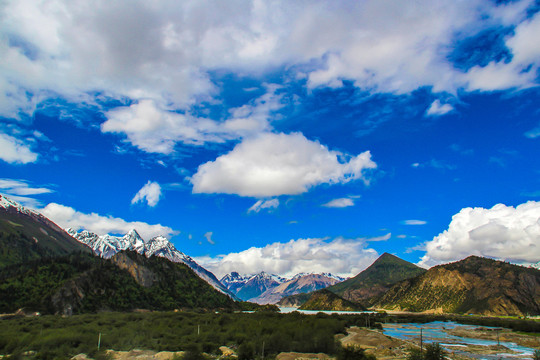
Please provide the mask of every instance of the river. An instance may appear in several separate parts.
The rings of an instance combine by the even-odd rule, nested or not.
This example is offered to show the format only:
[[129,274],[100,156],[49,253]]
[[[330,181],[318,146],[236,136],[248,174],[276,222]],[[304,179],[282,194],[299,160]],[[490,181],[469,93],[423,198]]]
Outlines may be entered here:
[[[509,342],[500,341],[500,345],[505,347],[495,354],[483,355],[473,354],[466,351],[468,345],[492,346],[497,346],[497,341],[487,340],[465,337],[455,336],[447,333],[444,329],[453,329],[458,328],[471,330],[480,327],[475,325],[465,325],[449,321],[445,322],[438,321],[423,324],[415,323],[393,324],[383,324],[384,334],[397,338],[405,340],[419,340],[421,330],[424,343],[439,342],[445,349],[480,359],[502,359],[531,358],[535,349],[522,346]],[[488,329],[490,327],[483,326],[481,327]],[[510,349],[511,351],[505,350]]]

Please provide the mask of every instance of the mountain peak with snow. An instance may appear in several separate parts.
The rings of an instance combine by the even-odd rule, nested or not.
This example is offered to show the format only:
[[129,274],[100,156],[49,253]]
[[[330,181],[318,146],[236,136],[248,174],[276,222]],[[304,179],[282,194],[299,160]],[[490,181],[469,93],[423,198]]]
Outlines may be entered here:
[[145,241],[134,228],[122,237],[110,235],[99,235],[86,230],[78,232],[72,228],[65,229],[69,234],[80,242],[90,247],[96,255],[105,258],[109,258],[121,251],[128,250],[134,251],[147,257],[156,256],[162,257],[176,263],[183,263],[192,269],[196,274],[207,282],[217,290],[230,296],[236,298],[213,274],[198,264],[190,257],[179,251],[165,236],[157,236]]

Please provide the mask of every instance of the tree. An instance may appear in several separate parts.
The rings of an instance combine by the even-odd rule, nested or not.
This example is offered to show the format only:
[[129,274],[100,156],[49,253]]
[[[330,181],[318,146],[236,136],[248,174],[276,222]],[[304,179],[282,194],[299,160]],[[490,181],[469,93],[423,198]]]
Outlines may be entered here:
[[407,360],[423,360],[423,355],[420,349],[411,347],[408,351],[409,351],[409,353],[407,357]]
[[424,357],[425,360],[441,360],[445,359],[445,352],[444,350],[439,343],[434,343],[432,344],[428,344],[427,343],[425,352]]
[[533,359],[536,360],[540,360],[540,349],[538,349],[534,351],[533,355]]

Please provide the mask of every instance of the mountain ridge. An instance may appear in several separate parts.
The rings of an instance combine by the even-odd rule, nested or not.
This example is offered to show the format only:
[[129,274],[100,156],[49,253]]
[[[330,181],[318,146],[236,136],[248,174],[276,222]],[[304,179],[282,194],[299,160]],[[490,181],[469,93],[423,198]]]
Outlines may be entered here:
[[383,253],[380,257],[373,262],[370,266],[355,276],[349,279],[327,288],[329,290],[349,301],[364,303],[369,306],[374,299],[387,291],[395,283],[399,281],[414,277],[427,271],[419,267],[396,256],[388,253]]
[[374,303],[374,307],[382,309],[421,312],[460,313],[471,313],[485,315],[504,315],[523,316],[528,314],[533,315],[540,315],[540,270],[511,264],[496,260],[475,256],[470,256],[462,260],[433,267],[424,273],[416,277],[398,282]]
[[185,264],[194,271],[200,277],[217,290],[229,296],[235,300],[240,300],[237,296],[231,292],[216,278],[214,274],[207,270],[190,257],[177,249],[168,239],[163,236],[156,236],[146,241],[141,237],[135,229],[131,230],[123,236],[99,235],[86,230],[79,232],[72,228],[67,228],[67,233],[80,242],[90,247],[96,255],[107,259],[112,257],[121,251],[130,250],[138,253],[147,257],[156,256],[165,258],[173,262]]

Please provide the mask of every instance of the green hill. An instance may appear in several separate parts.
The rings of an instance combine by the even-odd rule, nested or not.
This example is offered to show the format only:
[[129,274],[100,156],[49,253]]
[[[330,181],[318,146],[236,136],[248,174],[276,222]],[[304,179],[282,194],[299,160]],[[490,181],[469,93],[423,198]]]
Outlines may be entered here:
[[51,221],[43,216],[23,208],[19,205],[15,203],[19,208],[10,206],[4,207],[0,206],[0,268],[7,265],[19,263],[37,259],[43,256],[61,256],[76,252],[92,253],[90,248],[80,243]]
[[340,297],[334,293],[326,289],[322,289],[311,293],[309,299],[298,309],[303,310],[310,310],[333,311],[362,311],[366,310],[362,305],[351,302]]
[[384,253],[369,267],[354,277],[342,282],[327,288],[329,290],[345,299],[355,302],[360,302],[368,305],[372,305],[373,299],[387,291],[396,282],[417,276],[425,272],[426,270],[388,253]]
[[540,315],[540,270],[520,266],[485,258],[475,256],[471,256],[463,260],[453,263],[434,267],[420,276],[397,283],[376,302],[375,307],[391,310],[399,310],[419,312],[464,313],[470,313],[488,315],[507,315],[522,316],[527,314],[534,315]]
[[218,308],[235,309],[239,306],[229,297],[217,291],[199,277],[186,265],[171,262],[166,259],[158,257],[147,258],[134,252],[122,252],[107,260],[87,254],[72,254],[60,257],[42,258],[25,263],[4,267],[0,273],[0,313],[10,313],[22,308],[28,311],[56,314],[69,314],[94,312],[104,310],[126,311],[135,309],[166,310],[185,308]]

